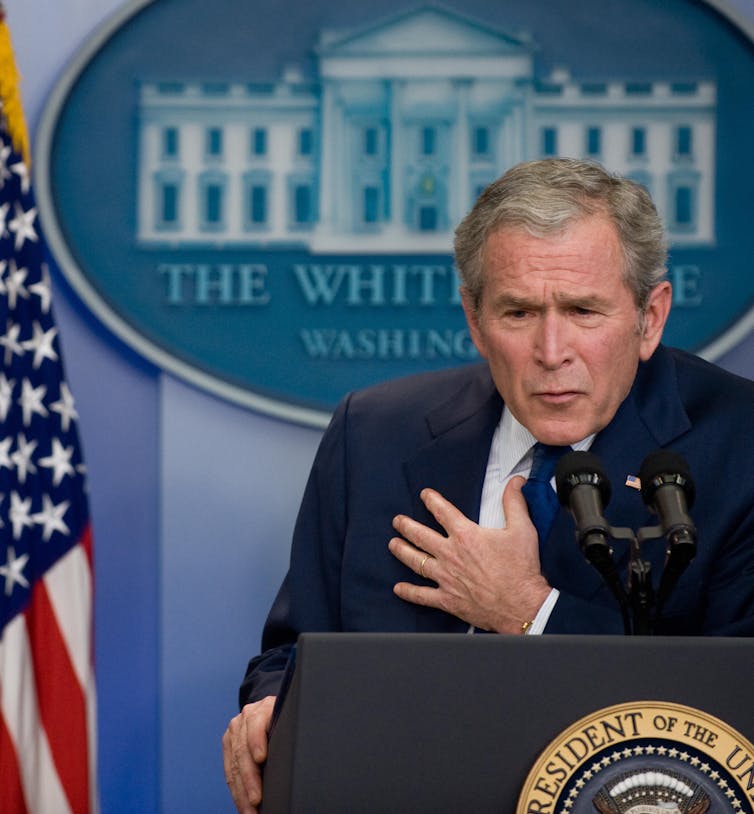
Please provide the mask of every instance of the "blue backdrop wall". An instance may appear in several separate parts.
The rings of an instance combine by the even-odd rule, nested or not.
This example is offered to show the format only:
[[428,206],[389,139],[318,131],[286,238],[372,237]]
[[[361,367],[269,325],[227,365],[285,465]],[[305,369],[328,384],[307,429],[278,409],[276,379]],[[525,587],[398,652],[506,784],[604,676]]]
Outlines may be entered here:
[[[248,657],[256,651],[264,617],[285,570],[292,524],[321,431],[264,416],[228,403],[192,387],[146,362],[100,325],[60,276],[54,277],[54,300],[70,382],[76,398],[89,477],[96,555],[96,649],[99,707],[100,781],[103,812],[179,813],[232,811],[221,770],[220,737],[235,708],[236,689]],[[97,26],[126,4],[117,0],[5,0],[22,80],[25,106],[33,138],[45,100],[63,70]],[[754,378],[754,336],[748,335],[720,361],[729,368]],[[731,0],[716,5],[754,31],[754,0]]]

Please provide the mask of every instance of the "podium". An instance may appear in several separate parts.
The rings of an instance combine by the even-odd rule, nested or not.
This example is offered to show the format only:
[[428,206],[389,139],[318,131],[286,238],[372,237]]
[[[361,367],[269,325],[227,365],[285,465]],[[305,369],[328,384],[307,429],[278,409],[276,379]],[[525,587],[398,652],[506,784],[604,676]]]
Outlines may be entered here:
[[271,731],[269,757],[264,776],[264,814],[296,813],[365,814],[372,812],[458,812],[515,814],[520,791],[540,753],[565,729],[597,710],[628,702],[659,701],[691,706],[727,723],[751,742],[754,738],[754,641],[748,639],[580,636],[510,636],[447,634],[338,634],[303,634],[298,641],[295,670]]

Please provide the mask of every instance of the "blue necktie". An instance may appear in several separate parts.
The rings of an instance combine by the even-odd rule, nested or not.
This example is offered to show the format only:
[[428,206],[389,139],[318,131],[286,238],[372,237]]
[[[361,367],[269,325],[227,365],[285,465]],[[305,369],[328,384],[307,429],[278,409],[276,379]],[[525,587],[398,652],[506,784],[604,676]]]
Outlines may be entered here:
[[556,494],[550,483],[553,476],[557,462],[563,455],[572,449],[568,446],[552,446],[537,442],[534,447],[533,462],[529,477],[521,490],[525,498],[529,509],[530,516],[538,534],[540,549],[544,545],[559,507],[559,502]]

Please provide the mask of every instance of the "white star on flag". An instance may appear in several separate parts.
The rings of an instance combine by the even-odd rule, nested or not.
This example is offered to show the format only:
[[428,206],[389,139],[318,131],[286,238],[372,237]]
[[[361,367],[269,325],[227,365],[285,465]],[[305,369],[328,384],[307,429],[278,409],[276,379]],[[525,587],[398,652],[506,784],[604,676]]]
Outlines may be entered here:
[[60,386],[60,399],[50,404],[50,409],[55,412],[59,413],[63,432],[67,432],[71,421],[78,419],[78,414],[75,408],[75,402],[70,390],[66,383],[62,382]]
[[27,589],[29,585],[22,572],[28,561],[29,555],[25,554],[17,558],[13,546],[9,546],[7,550],[7,560],[6,565],[0,566],[0,575],[5,576],[5,595],[9,597],[12,593],[14,584],[18,584]]
[[48,542],[55,531],[65,535],[69,535],[70,531],[63,518],[70,505],[70,501],[64,501],[58,505],[54,505],[48,494],[44,494],[42,498],[43,504],[43,508],[41,512],[35,513],[32,517],[35,523],[44,526],[43,535],[43,541]]
[[18,341],[19,334],[21,329],[21,325],[8,321],[6,334],[0,338],[0,345],[5,347],[4,363],[7,368],[11,365],[14,354],[22,356],[24,352],[22,345]]
[[25,436],[22,432],[18,437],[17,450],[11,455],[11,459],[17,470],[17,476],[20,483],[25,483],[28,474],[35,474],[37,470],[31,459],[32,456],[38,444],[36,440],[27,441]]
[[43,314],[47,314],[50,310],[51,298],[51,289],[48,266],[42,263],[42,277],[40,281],[29,286],[28,290],[40,298],[40,307]]
[[53,470],[53,485],[57,487],[65,476],[74,474],[74,469],[70,462],[73,452],[73,446],[64,448],[59,439],[54,437],[52,440],[52,454],[43,458],[39,458],[38,462],[40,465]]
[[15,210],[15,216],[12,220],[8,222],[8,227],[11,232],[15,233],[15,240],[14,247],[17,252],[23,247],[25,240],[36,242],[38,238],[32,222],[36,219],[37,211],[36,207],[33,207],[28,210],[24,210],[16,203]]
[[42,402],[46,393],[47,388],[43,385],[34,388],[29,379],[24,378],[22,384],[22,394],[18,401],[22,408],[24,426],[30,426],[32,414],[36,414],[45,417],[49,414]]
[[5,468],[12,469],[14,465],[9,454],[10,447],[13,441],[12,437],[8,436],[0,442],[0,469]]
[[19,540],[24,529],[33,526],[33,522],[29,516],[32,498],[28,497],[24,499],[15,491],[11,491],[11,505],[9,511],[9,516],[13,529],[13,536],[15,540]]
[[28,269],[18,267],[14,259],[11,259],[8,274],[5,280],[5,286],[8,298],[8,303],[10,310],[15,310],[17,305],[17,299],[20,295],[24,300],[29,298],[29,293],[23,284],[28,276]]
[[0,421],[5,421],[12,402],[12,398],[13,388],[15,384],[15,380],[8,380],[4,372],[0,374]]
[[9,180],[12,176],[8,169],[7,161],[10,156],[12,151],[10,146],[4,144],[0,152],[0,190],[4,188],[5,181]]
[[58,356],[53,347],[53,343],[58,331],[55,326],[44,332],[39,323],[35,321],[33,324],[33,337],[22,343],[24,350],[34,350],[33,368],[38,369],[44,359],[49,359],[57,362]]
[[20,180],[22,193],[27,194],[30,188],[30,179],[28,169],[24,162],[17,162],[10,166],[10,170],[18,176]]

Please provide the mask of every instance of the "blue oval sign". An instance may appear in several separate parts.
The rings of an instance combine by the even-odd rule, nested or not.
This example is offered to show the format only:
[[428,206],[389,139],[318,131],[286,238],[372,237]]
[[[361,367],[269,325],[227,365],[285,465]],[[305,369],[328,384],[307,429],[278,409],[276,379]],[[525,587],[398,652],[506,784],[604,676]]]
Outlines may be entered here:
[[754,286],[750,195],[754,166],[746,158],[754,138],[754,118],[740,115],[743,103],[754,97],[754,54],[749,38],[716,8],[685,0],[521,4],[478,0],[419,6],[400,0],[342,2],[286,3],[284,37],[279,12],[261,0],[157,0],[132,4],[92,39],[58,86],[45,112],[37,150],[38,197],[51,247],[69,280],[92,310],[114,331],[154,362],[226,398],[294,420],[321,425],[345,391],[397,375],[469,361],[477,356],[462,318],[451,251],[453,229],[483,187],[517,161],[549,155],[589,156],[649,187],[669,229],[675,299],[665,341],[714,357],[749,329]]

